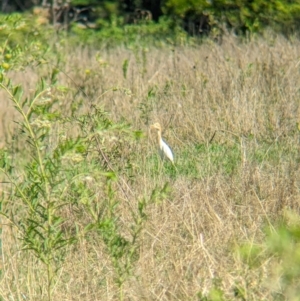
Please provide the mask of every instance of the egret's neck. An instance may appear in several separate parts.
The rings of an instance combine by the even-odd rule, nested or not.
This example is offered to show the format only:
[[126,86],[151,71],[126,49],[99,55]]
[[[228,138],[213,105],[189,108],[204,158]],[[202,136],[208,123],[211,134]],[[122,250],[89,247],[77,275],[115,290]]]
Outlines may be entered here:
[[158,144],[159,146],[162,138],[161,135],[161,131],[157,131],[157,134]]

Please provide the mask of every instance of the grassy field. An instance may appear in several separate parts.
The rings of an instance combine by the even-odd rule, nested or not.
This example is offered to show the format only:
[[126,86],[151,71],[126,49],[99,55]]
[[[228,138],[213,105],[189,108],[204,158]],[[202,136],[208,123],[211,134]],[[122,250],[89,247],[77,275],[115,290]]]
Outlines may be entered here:
[[[44,64],[38,64],[34,59],[26,65],[6,71],[1,86],[0,133],[2,184],[2,264],[0,288],[1,300],[270,300],[299,300],[300,255],[297,249],[299,238],[299,135],[300,41],[268,36],[243,42],[232,36],[225,37],[220,45],[209,40],[198,46],[151,48],[116,48],[108,50],[77,47],[57,46],[55,52],[43,56]],[[159,158],[155,141],[148,128],[155,122],[160,122],[163,128],[163,136],[174,151],[175,166]],[[13,85],[21,85],[23,94]]]

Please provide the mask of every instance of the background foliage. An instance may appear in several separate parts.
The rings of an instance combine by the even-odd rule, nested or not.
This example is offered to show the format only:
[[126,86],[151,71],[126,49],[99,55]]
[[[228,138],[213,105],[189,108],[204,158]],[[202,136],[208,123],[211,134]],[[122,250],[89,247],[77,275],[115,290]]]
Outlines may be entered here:
[[[278,0],[271,1],[257,0],[250,1],[244,0],[218,0],[214,1],[198,0],[191,0],[187,1],[179,0],[117,0],[113,1],[93,0],[70,0],[71,5],[82,8],[87,7],[92,8],[92,12],[88,17],[100,24],[105,21],[114,26],[122,26],[132,19],[130,16],[137,9],[147,10],[151,12],[152,18],[155,22],[166,19],[172,21],[169,25],[169,28],[174,28],[174,23],[188,30],[190,34],[200,35],[207,30],[221,32],[226,28],[237,33],[256,32],[262,32],[263,29],[269,27],[278,32],[286,34],[292,34],[298,31],[300,20],[300,1]],[[11,12],[16,11],[23,12],[30,9],[34,6],[48,3],[50,6],[61,5],[66,1],[51,1],[33,0],[13,1],[1,0],[2,12]],[[150,21],[148,26],[152,26]],[[116,18],[120,21],[115,22]]]

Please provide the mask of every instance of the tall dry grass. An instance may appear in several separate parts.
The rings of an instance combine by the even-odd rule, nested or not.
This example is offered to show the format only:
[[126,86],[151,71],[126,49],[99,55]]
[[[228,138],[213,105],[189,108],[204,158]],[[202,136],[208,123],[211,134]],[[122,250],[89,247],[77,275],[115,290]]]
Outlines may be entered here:
[[[299,41],[267,36],[244,43],[240,42],[234,37],[228,36],[221,45],[208,41],[199,46],[133,50],[118,48],[111,51],[92,49],[61,50],[64,60],[61,64],[60,82],[71,89],[68,95],[58,103],[58,110],[63,108],[66,114],[75,100],[82,99],[83,103],[79,111],[87,110],[89,102],[100,103],[115,121],[124,120],[132,125],[132,129],[141,129],[146,135],[139,143],[126,145],[126,141],[121,142],[119,156],[133,160],[133,178],[129,181],[121,159],[119,172],[127,193],[118,190],[120,220],[126,237],[130,230],[130,211],[139,199],[150,194],[156,186],[168,182],[171,190],[167,199],[147,207],[147,219],[140,238],[139,256],[132,276],[123,284],[124,300],[206,300],[217,300],[218,289],[224,292],[224,298],[232,300],[241,298],[237,291],[244,291],[244,300],[274,300],[274,292],[280,293],[280,289],[269,284],[273,276],[270,261],[266,259],[264,263],[255,269],[251,269],[241,261],[236,251],[243,242],[257,244],[264,238],[264,227],[271,227],[283,216],[286,208],[299,212],[299,133],[296,126],[299,121],[300,53]],[[75,248],[71,246],[54,288],[53,295],[56,300],[118,300],[119,294],[110,260],[102,243],[90,237],[79,241]],[[28,253],[20,251],[18,235],[13,228],[3,225],[3,262],[0,292],[3,300],[40,300],[44,298],[44,277],[40,263]],[[148,134],[149,125],[158,121],[163,125],[164,136],[174,151],[177,168],[176,176],[171,176],[162,166],[154,173],[148,163],[156,151],[152,138]],[[17,117],[6,96],[1,91],[1,146],[8,142],[15,127],[13,120]],[[20,82],[27,91],[34,88],[37,80],[50,66],[38,66],[11,74],[15,82]],[[229,161],[228,165],[233,166],[228,172],[222,164],[218,165],[220,157]],[[128,60],[128,70],[123,70],[124,60]],[[196,146],[203,147],[197,153]],[[79,87],[86,93],[77,92]],[[216,152],[221,152],[216,160]]]

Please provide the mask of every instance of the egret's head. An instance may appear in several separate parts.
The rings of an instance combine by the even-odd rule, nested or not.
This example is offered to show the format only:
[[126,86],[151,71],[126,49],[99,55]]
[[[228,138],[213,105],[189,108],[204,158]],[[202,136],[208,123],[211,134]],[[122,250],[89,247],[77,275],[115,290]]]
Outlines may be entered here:
[[154,123],[153,126],[152,124],[150,128],[153,130],[158,131],[156,132],[161,132],[161,125],[158,123]]

